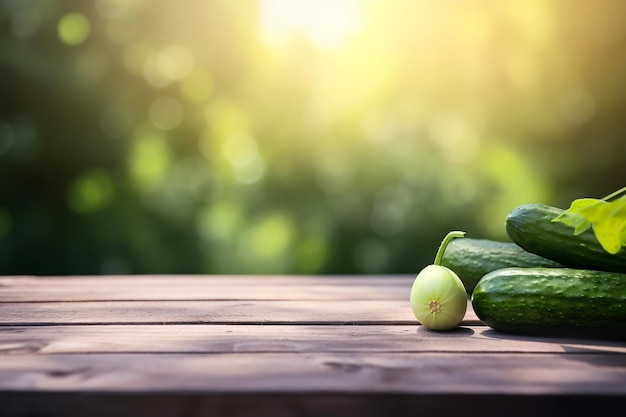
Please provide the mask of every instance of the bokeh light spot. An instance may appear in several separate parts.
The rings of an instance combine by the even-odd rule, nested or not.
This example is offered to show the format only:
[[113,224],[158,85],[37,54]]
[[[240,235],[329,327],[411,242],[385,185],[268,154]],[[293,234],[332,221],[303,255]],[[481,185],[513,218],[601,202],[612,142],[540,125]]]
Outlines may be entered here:
[[57,27],[57,32],[60,40],[67,45],[78,45],[84,42],[90,34],[91,28],[90,22],[83,14],[75,12],[71,12],[64,15],[59,21]]
[[510,3],[510,12],[519,22],[521,28],[525,31],[528,38],[538,42],[542,42],[550,38],[553,34],[556,27],[556,23],[554,13],[551,7],[551,3],[540,0],[525,0],[527,1]]
[[173,129],[179,125],[183,119],[184,115],[184,111],[180,102],[174,98],[169,96],[164,96],[159,98],[158,98],[152,102],[149,108],[149,114],[150,120],[154,126],[162,130],[169,130]]
[[448,159],[455,162],[463,162],[471,160],[478,155],[480,144],[478,135],[469,122],[458,113],[453,111],[443,111],[436,114],[434,114],[429,124],[429,128],[431,139],[440,146],[444,156]]
[[153,132],[148,131],[141,132],[137,135],[129,160],[129,167],[131,180],[135,187],[143,192],[152,191],[161,184],[171,163],[171,158],[167,146],[166,139],[163,135]]
[[102,169],[94,168],[87,172],[72,183],[66,195],[66,200],[69,207],[75,212],[85,214],[94,212],[106,206],[113,200],[114,194],[114,185],[108,173]]
[[[192,72],[195,66],[195,60],[193,55],[190,50],[182,46],[174,45],[162,49],[162,50],[147,57],[143,62],[143,73],[144,77],[148,83],[155,87],[161,88],[170,85],[173,81],[177,81],[184,78]],[[136,57],[129,56],[128,58],[135,61],[144,58],[140,55]],[[130,53],[138,54],[141,51],[135,51],[131,50]]]
[[231,200],[221,199],[202,210],[198,217],[197,224],[198,233],[206,240],[213,240],[232,239],[238,230],[243,221],[243,214],[241,210],[241,206],[236,202]]
[[183,95],[186,99],[193,103],[201,103],[208,99],[213,91],[213,87],[214,85],[213,80],[209,72],[201,69],[196,69],[181,81],[180,89]]
[[172,80],[163,74],[159,66],[158,59],[158,54],[153,54],[144,61],[143,66],[143,74],[145,79],[151,86],[159,88],[165,87],[171,84]]
[[289,217],[281,213],[275,213],[267,216],[260,221],[249,230],[243,240],[245,249],[253,258],[266,259],[280,258],[290,247],[294,236],[294,227]]
[[149,45],[144,42],[133,42],[125,47],[122,53],[122,59],[125,69],[133,74],[140,75],[144,75],[145,64],[152,54],[153,50]]
[[179,45],[174,45],[165,48],[156,56],[156,64],[161,74],[166,78],[172,81],[182,79],[188,75],[193,69],[195,64],[195,60],[193,55],[189,49]]
[[122,16],[129,10],[136,6],[141,0],[95,0],[95,7],[98,12],[102,17],[111,19],[118,18]]
[[253,161],[258,156],[257,144],[255,138],[246,133],[237,133],[232,135],[231,135],[225,139],[223,147],[223,154],[234,166],[243,166]]
[[31,37],[36,34],[40,27],[43,19],[39,10],[35,8],[25,8],[17,11],[11,16],[10,29],[12,35],[17,38],[23,39]]
[[240,182],[244,184],[251,184],[258,181],[264,175],[266,168],[265,161],[259,154],[255,138],[248,134],[242,133],[236,133],[226,138],[223,147],[223,153],[225,157],[231,164],[235,178]]
[[233,167],[235,168],[233,173],[235,177],[240,183],[245,184],[253,184],[259,181],[264,175],[266,171],[266,165],[265,160],[258,156],[256,158],[250,161],[244,165]]
[[208,134],[213,138],[224,138],[230,135],[247,130],[248,126],[248,116],[237,102],[223,98],[219,98],[210,102],[205,108],[205,114],[206,124],[208,128]]
[[341,1],[329,0],[300,0],[296,2],[289,0],[263,0],[260,5],[261,11],[261,20],[260,29],[263,40],[273,46],[284,46],[293,35],[303,35],[315,46],[325,49],[334,49],[346,42],[348,38],[357,32],[363,25],[362,3],[356,0],[345,0]]

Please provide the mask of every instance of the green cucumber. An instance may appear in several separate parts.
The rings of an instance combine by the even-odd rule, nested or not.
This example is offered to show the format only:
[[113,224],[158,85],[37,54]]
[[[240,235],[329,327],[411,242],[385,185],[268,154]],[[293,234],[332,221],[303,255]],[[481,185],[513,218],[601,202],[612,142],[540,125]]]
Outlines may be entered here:
[[463,283],[468,294],[471,294],[479,280],[486,274],[495,270],[510,267],[562,267],[559,263],[529,252],[512,242],[504,242],[484,239],[462,238],[453,240],[447,245],[440,263],[455,272]]
[[611,272],[570,268],[506,268],[489,273],[480,280],[472,294],[471,300],[474,311],[481,321],[496,330],[512,334],[540,336],[598,338],[626,340],[626,274]]
[[576,236],[572,227],[560,222],[552,222],[565,210],[541,204],[526,204],[517,207],[508,214],[505,220],[506,231],[510,239],[524,249],[530,252],[572,268],[589,269],[626,273],[626,249],[624,248],[616,254],[610,254],[603,249],[591,228]]

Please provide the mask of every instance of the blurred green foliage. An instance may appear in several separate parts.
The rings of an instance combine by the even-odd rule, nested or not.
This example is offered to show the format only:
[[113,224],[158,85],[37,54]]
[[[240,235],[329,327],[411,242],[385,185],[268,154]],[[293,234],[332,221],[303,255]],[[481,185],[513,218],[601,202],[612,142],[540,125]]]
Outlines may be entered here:
[[601,197],[623,186],[626,126],[622,121],[626,98],[626,3],[619,1],[383,1],[77,0],[3,0],[0,4],[0,274],[237,273],[413,273],[432,261],[440,240],[449,230],[465,230],[470,237],[505,239],[503,217],[518,204],[536,201],[564,207],[577,197]]

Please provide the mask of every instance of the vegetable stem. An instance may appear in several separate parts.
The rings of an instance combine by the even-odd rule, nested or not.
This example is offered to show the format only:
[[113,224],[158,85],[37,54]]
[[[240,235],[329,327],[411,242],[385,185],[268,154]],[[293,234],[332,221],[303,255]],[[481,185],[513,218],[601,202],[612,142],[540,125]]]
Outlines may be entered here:
[[625,192],[626,192],[626,187],[624,187],[620,189],[601,199],[604,201],[608,201],[616,197]]
[[442,241],[436,254],[434,262],[434,265],[440,265],[446,248],[449,242],[454,238],[459,237],[464,237],[466,232],[460,231],[452,231],[447,234]]

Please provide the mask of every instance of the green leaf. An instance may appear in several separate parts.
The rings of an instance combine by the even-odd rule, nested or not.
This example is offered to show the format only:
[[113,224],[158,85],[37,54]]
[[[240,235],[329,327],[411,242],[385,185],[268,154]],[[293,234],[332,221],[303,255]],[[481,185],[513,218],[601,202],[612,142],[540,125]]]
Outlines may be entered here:
[[626,196],[623,196],[611,202],[605,201],[609,198],[601,199],[596,199],[586,198],[574,200],[568,209],[563,213],[551,221],[560,222],[574,228],[573,235],[578,235],[592,227],[594,234],[605,251],[612,254],[619,252],[626,243]]
[[574,228],[574,235],[576,236],[584,232],[592,226],[591,222],[582,214],[582,210],[593,206],[602,204],[607,202],[602,200],[587,198],[581,198],[573,201],[568,209],[556,218],[551,221],[556,222],[561,222],[569,226]]
[[622,198],[612,202],[600,205],[587,207],[581,211],[583,215],[592,225],[595,234],[602,247],[609,253],[614,254],[620,251],[621,247],[626,244],[626,199]]

